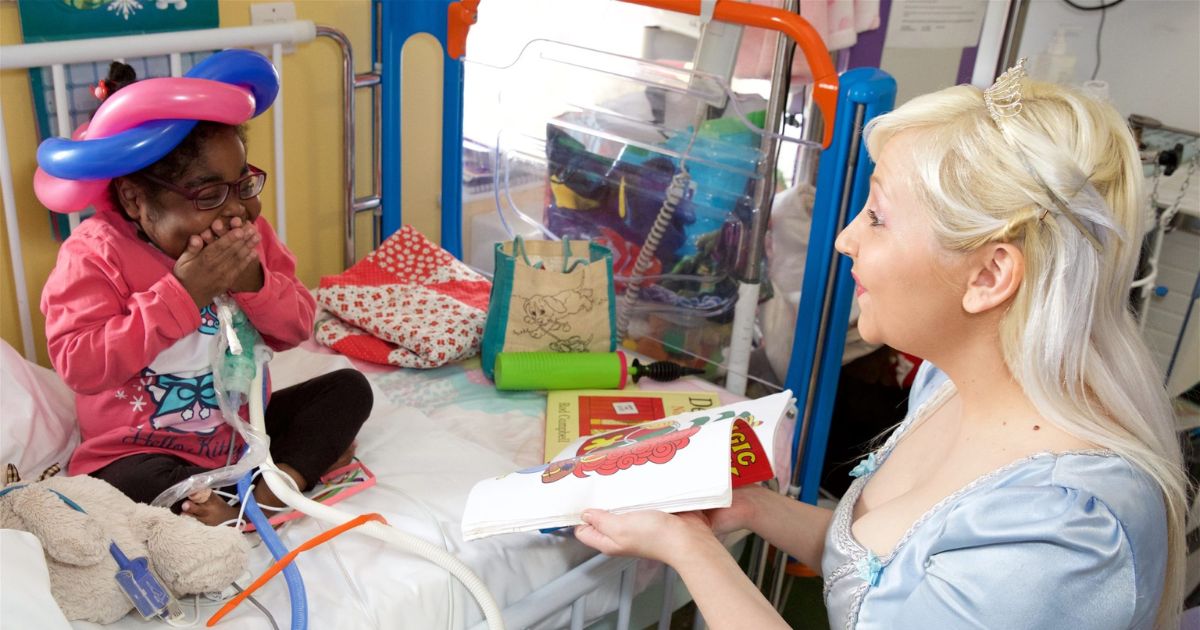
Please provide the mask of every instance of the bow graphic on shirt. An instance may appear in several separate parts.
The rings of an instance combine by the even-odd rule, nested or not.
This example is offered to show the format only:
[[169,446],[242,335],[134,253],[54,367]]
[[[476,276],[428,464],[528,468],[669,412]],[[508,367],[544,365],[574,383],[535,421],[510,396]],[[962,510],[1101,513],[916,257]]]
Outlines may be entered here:
[[170,375],[158,375],[156,385],[164,390],[162,398],[156,401],[158,408],[151,418],[153,420],[166,415],[181,412],[184,420],[189,420],[192,415],[186,412],[199,402],[201,406],[201,419],[208,416],[207,410],[218,406],[212,373],[208,373],[197,377],[178,377]]
[[202,334],[209,335],[215,335],[219,329],[219,320],[214,309],[213,305],[209,304],[200,310],[201,323],[198,329]]

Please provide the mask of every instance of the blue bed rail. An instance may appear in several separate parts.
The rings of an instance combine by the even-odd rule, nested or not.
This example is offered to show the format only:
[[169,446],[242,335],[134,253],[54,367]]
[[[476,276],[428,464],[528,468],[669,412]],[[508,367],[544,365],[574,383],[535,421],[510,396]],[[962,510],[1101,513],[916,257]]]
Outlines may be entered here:
[[443,66],[441,202],[441,246],[457,258],[462,258],[462,127],[464,71],[461,54],[452,57],[450,5],[465,4],[457,0],[374,0],[379,7],[379,28],[375,31],[379,38],[375,45],[380,46],[382,103],[381,122],[382,217],[380,239],[385,239],[403,226],[401,202],[402,108],[401,57],[404,46],[412,36],[425,32],[436,38],[443,48]]
[[850,260],[834,251],[835,236],[854,218],[865,203],[873,166],[862,141],[862,128],[871,119],[892,109],[895,103],[896,82],[890,75],[874,67],[849,70],[841,76],[833,141],[820,157],[812,224],[792,353],[784,386],[796,393],[800,415],[793,443],[793,481],[788,493],[807,503],[816,503],[840,371],[854,283],[850,273]]

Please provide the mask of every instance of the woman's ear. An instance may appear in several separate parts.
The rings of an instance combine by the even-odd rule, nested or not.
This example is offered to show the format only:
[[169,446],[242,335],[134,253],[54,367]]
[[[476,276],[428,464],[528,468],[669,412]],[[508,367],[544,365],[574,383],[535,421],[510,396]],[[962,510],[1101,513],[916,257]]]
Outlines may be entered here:
[[973,263],[967,288],[962,301],[965,312],[976,314],[983,313],[1005,303],[1015,295],[1021,284],[1024,274],[1024,261],[1023,254],[1019,248],[1009,243],[992,243],[983,247],[972,256]]
[[126,177],[118,177],[113,180],[117,198],[125,214],[134,221],[139,221],[146,212],[147,207],[144,191],[135,183]]

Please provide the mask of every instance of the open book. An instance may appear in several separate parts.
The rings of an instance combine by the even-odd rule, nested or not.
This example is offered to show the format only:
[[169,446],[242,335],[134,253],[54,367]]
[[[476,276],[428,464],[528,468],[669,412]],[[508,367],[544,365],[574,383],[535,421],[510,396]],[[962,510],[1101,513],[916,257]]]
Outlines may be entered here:
[[577,525],[584,508],[599,508],[619,513],[647,509],[677,512],[730,506],[733,488],[777,477],[786,481],[794,418],[792,392],[787,392],[704,411],[681,414],[575,440],[548,463],[476,483],[467,500],[462,523],[464,539],[471,540],[493,535]]

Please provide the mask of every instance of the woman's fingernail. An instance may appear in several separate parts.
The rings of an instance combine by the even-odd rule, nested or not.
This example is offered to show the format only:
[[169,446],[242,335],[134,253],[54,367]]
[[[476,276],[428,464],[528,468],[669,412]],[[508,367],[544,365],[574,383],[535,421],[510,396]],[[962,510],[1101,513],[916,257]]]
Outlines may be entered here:
[[586,523],[591,524],[593,516],[593,512],[590,510],[584,510],[581,515],[581,519]]

